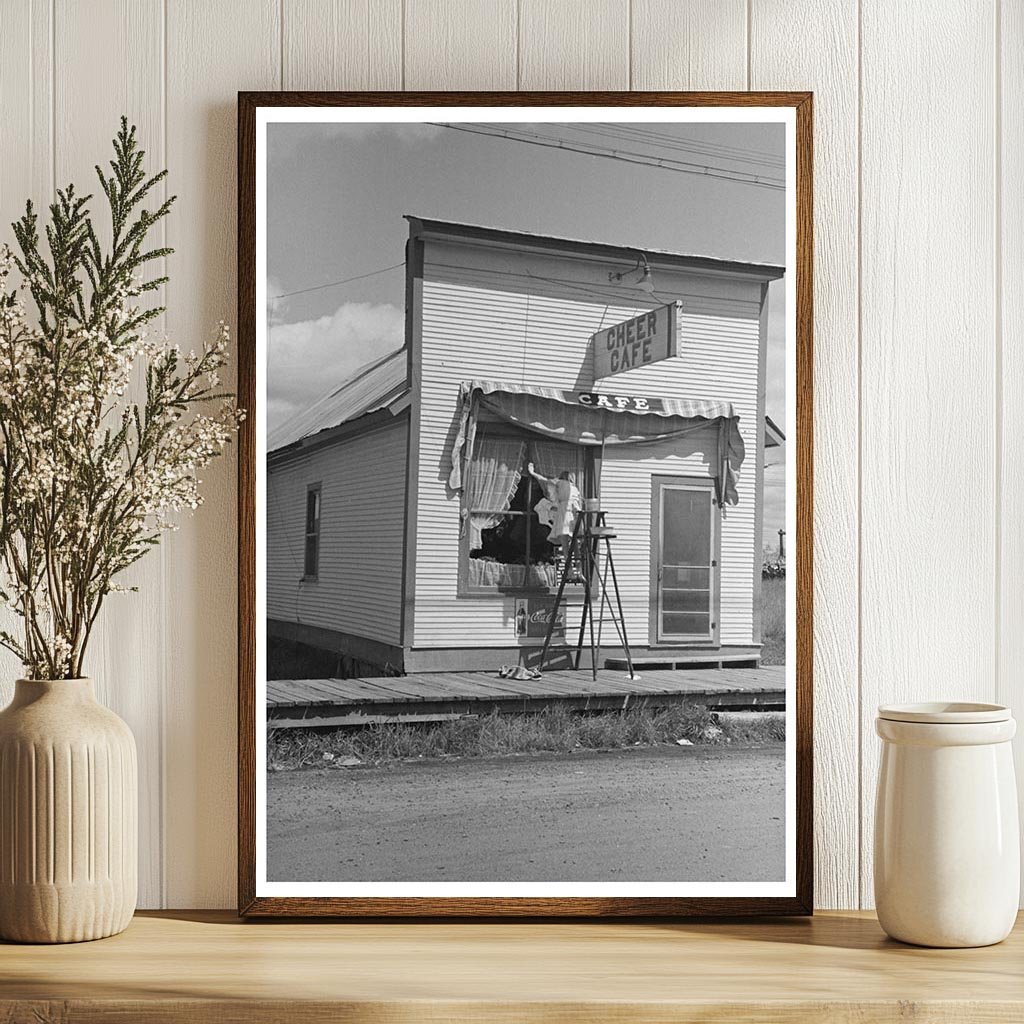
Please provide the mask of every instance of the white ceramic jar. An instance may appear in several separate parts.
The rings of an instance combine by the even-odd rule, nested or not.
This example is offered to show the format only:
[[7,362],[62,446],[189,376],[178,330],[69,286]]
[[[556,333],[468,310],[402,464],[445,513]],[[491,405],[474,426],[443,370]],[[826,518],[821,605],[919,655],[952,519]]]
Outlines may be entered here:
[[1017,914],[1019,894],[1019,841],[1017,800],[1011,744],[1017,726],[1007,707],[993,704],[957,703],[930,703],[880,706],[875,728],[883,742],[876,804],[874,875],[875,902],[880,925],[891,937],[908,943],[937,947],[974,947],[999,942],[1009,934]]

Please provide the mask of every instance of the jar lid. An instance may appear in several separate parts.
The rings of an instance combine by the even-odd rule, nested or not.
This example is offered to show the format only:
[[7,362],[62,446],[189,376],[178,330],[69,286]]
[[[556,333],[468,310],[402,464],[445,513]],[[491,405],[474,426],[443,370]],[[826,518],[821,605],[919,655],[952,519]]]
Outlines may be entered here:
[[1011,719],[1011,712],[1009,707],[1000,704],[973,702],[923,702],[917,703],[883,705],[878,708],[878,717],[885,720],[931,724],[980,724],[1007,721]]

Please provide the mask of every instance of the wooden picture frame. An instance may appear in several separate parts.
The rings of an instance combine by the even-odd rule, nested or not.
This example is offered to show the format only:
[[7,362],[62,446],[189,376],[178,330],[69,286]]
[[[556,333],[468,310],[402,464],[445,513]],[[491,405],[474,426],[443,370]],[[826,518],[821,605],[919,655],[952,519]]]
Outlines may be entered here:
[[533,107],[784,107],[795,112],[795,352],[796,372],[795,405],[796,529],[795,557],[796,571],[796,707],[788,709],[787,728],[795,728],[795,869],[792,895],[763,897],[652,897],[642,896],[558,897],[396,896],[380,897],[260,895],[257,886],[257,775],[266,768],[257,761],[256,597],[257,416],[247,415],[240,432],[238,475],[239,592],[238,607],[238,913],[250,917],[313,916],[352,917],[589,917],[606,918],[812,914],[813,901],[812,774],[812,520],[813,498],[812,431],[812,95],[807,92],[541,92],[530,93],[240,92],[238,98],[238,403],[251,412],[257,405],[257,265],[257,112],[264,107],[309,107]]

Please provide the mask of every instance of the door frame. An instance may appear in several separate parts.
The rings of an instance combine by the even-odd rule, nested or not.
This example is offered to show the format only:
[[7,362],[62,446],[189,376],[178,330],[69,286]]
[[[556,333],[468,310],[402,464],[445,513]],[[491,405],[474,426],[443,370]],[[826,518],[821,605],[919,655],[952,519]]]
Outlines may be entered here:
[[[656,474],[651,476],[651,518],[649,586],[649,644],[650,648],[669,647],[720,648],[721,613],[721,513],[715,490],[715,481],[712,477]],[[661,559],[662,537],[662,490],[665,485],[704,490],[710,493],[712,513],[712,562],[710,579],[711,589],[710,612],[713,620],[710,636],[690,639],[673,638],[666,640],[660,640],[661,599],[658,572]]]

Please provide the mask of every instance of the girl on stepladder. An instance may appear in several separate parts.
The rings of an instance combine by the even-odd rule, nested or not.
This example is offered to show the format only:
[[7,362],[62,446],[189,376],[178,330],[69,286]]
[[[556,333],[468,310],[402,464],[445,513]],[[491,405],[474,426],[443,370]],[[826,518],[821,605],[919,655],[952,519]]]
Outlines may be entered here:
[[583,501],[573,473],[567,470],[562,472],[554,479],[545,477],[537,472],[533,462],[529,462],[526,469],[541,487],[545,495],[534,507],[539,520],[549,528],[549,541],[561,547],[563,565],[569,565],[571,540],[577,514],[583,507]]

